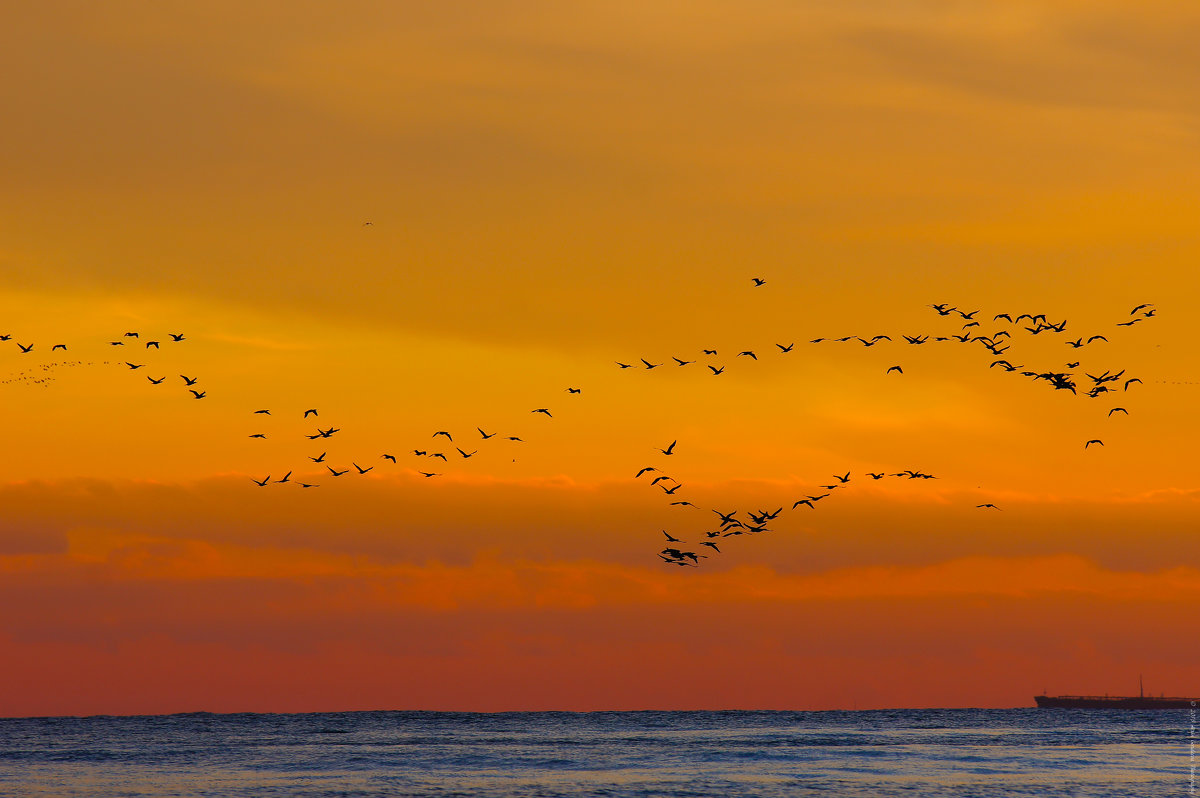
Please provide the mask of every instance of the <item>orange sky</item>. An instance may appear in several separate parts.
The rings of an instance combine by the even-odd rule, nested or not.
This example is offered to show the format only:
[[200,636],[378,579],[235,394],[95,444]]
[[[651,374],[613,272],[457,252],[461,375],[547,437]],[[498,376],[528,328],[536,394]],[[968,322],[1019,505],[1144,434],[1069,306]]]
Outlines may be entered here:
[[[878,3],[763,2],[441,3],[46,3],[11,11],[0,34],[0,270],[0,389],[7,456],[0,459],[0,678],[0,715],[344,709],[862,708],[872,706],[1027,706],[1035,692],[1127,692],[1141,672],[1154,692],[1196,695],[1198,653],[1187,626],[1200,586],[1194,297],[1200,296],[1195,42],[1200,11],[1177,3]],[[905,344],[901,335],[989,334],[1012,330],[1010,361],[1023,370],[1125,374],[1094,400],[1002,371],[979,343]],[[696,570],[663,564],[664,529],[696,549],[721,512],[785,509],[767,533],[724,538]],[[1007,311],[1069,320],[1066,332],[1031,335],[992,316]],[[852,480],[812,510],[791,505],[849,470]],[[933,302],[978,311],[979,329],[931,310]],[[872,347],[809,340],[881,333],[894,338]],[[648,480],[665,472],[683,486],[670,498]],[[937,480],[867,477],[912,468]],[[1156,314],[1118,328],[1142,302]],[[310,442],[318,423],[339,433]]]

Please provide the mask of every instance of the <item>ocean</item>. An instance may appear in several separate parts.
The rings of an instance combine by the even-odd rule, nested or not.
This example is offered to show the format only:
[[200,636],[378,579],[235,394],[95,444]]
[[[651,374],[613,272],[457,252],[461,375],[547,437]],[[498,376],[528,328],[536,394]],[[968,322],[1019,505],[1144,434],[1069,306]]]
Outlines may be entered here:
[[947,796],[1184,796],[1194,792],[1190,710],[1136,711],[1005,709],[924,709],[802,712],[708,711],[449,713],[391,711],[299,714],[182,714],[162,716],[0,719],[0,795],[90,798],[280,796],[318,798],[357,796],[638,796]]

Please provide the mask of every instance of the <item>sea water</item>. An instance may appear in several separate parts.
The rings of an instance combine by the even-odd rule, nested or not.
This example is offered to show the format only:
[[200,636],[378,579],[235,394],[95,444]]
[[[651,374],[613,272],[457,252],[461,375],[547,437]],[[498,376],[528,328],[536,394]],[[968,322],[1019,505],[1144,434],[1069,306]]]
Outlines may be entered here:
[[700,711],[471,713],[375,712],[296,714],[186,714],[162,716],[0,719],[0,795],[105,798],[133,796],[297,796],[308,798],[339,796],[759,796],[1184,796],[1195,792],[1191,711],[925,709],[803,712]]

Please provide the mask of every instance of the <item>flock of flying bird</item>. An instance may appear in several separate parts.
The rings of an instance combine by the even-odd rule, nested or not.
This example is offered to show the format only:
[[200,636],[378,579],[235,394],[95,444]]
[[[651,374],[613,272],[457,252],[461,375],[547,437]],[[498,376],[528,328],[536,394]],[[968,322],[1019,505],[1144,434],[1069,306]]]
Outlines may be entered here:
[[[1103,331],[1069,338],[1067,320],[1051,321],[1044,313],[994,314],[990,323],[1000,328],[983,335],[980,310],[965,310],[942,303],[928,306],[940,317],[962,322],[958,331],[944,335],[851,335],[813,338],[809,344],[857,344],[865,349],[902,340],[907,347],[934,343],[956,343],[976,346],[991,360],[987,367],[1027,378],[1050,389],[1093,399],[1123,394],[1143,381],[1125,370],[1081,371],[1078,359],[1048,368],[1016,365],[1006,356],[1016,336],[1060,336],[1071,352],[1109,342]],[[667,545],[656,555],[667,564],[699,568],[700,560],[721,553],[725,539],[765,533],[783,513],[810,511],[829,498],[843,494],[854,477],[876,481],[886,479],[929,480],[937,477],[919,470],[835,474],[815,493],[805,493],[776,508],[751,510],[700,508],[680,493],[684,485],[655,465],[641,467],[633,477],[660,491],[672,506],[708,511],[718,516],[694,546],[662,529]],[[456,440],[450,431],[438,430],[403,456],[420,460],[412,471],[427,479],[444,475],[423,462],[439,460],[444,468],[454,461],[475,458],[485,446],[524,444],[522,436],[477,428]],[[171,375],[145,361],[152,351],[187,341],[183,333],[169,333],[161,338],[143,338],[139,331],[130,331],[107,343],[131,358],[102,363],[144,374],[149,386],[175,384]],[[374,470],[380,459],[399,466],[399,458],[391,452],[372,453],[370,462],[359,456],[334,466],[326,446],[322,452],[307,457],[310,462],[290,468],[280,477],[250,478],[256,486],[291,484],[303,488],[320,487],[320,482],[292,478],[299,468],[323,467],[331,479],[353,474],[360,477]],[[697,365],[702,357],[713,377],[726,373],[716,349],[702,349],[692,360],[671,356],[672,366],[638,357],[632,362],[617,361],[619,369],[679,368]],[[94,361],[60,361],[36,365],[0,380],[0,384],[22,383],[44,385],[53,380],[53,370],[60,367],[102,365]],[[324,427],[317,408],[292,411],[304,422],[311,418],[315,429],[302,435],[315,444],[323,444],[342,430],[333,424]],[[1128,328],[1156,317],[1154,304],[1139,304],[1115,327]],[[192,399],[203,400],[208,394],[197,378],[178,373],[183,388]],[[0,342],[12,342],[24,356],[41,350],[32,343],[22,343],[9,334],[0,334]],[[795,352],[796,342],[776,343],[770,353],[784,357]],[[746,348],[733,356],[757,363],[760,353]],[[678,440],[656,450],[665,457],[674,455]],[[548,407],[531,408],[530,414],[555,418]],[[904,375],[902,364],[888,366],[884,375]],[[250,409],[249,414],[266,418],[272,415],[270,408]],[[1128,414],[1126,407],[1114,404],[1106,415]],[[45,352],[68,351],[68,345],[54,342]],[[248,433],[250,439],[266,439],[269,433],[258,430]],[[1084,449],[1105,444],[1099,437],[1084,442]],[[977,504],[980,510],[1001,510],[995,504]],[[570,396],[583,393],[580,387],[564,388]],[[752,278],[755,288],[766,284],[763,278]],[[700,553],[701,546],[713,554]]]
[[[1052,321],[1043,313],[996,313],[990,322],[1000,328],[989,334],[982,334],[981,310],[963,310],[943,302],[928,305],[937,315],[961,321],[960,330],[943,335],[850,335],[810,339],[811,345],[854,342],[865,349],[901,339],[907,347],[933,343],[975,344],[988,355],[990,369],[999,369],[1070,394],[1095,399],[1124,393],[1143,380],[1126,374],[1127,369],[1079,372],[1082,363],[1077,359],[1058,366],[1032,368],[1014,364],[1004,356],[1012,346],[1014,335],[1043,336],[1062,335],[1071,352],[1110,341],[1103,331],[1071,338],[1066,335],[1067,320]],[[724,512],[720,509],[706,508],[721,519],[717,528],[703,531],[697,544],[720,554],[719,539],[772,531],[768,525],[788,509],[783,505],[772,511],[764,509]],[[665,563],[686,567],[699,567],[699,560],[710,555],[676,545],[685,541],[662,529],[668,545],[657,553]],[[638,470],[635,479],[652,473],[651,486],[660,488],[674,506],[702,509],[678,494],[683,485],[653,465]],[[850,472],[833,476],[831,484],[821,485],[822,494],[806,494],[792,503],[791,510],[816,508],[816,503],[832,496],[851,481]],[[1127,317],[1113,324],[1118,328],[1129,328],[1153,318],[1158,314],[1152,302],[1134,306]],[[934,475],[909,470],[894,473],[868,472],[861,476],[875,480],[886,478],[935,479]],[[670,356],[675,369],[695,365],[699,358],[719,358],[718,349],[701,349],[697,360]],[[794,352],[795,342],[775,343],[772,354],[783,357]],[[667,366],[667,361],[656,362],[639,356],[644,372]],[[714,377],[724,375],[727,363],[704,363]],[[759,353],[748,348],[733,355],[758,363]],[[884,375],[904,375],[902,364],[888,366]],[[1106,416],[1130,413],[1123,405],[1110,407]],[[1101,438],[1092,438],[1084,442],[1083,449],[1105,445]],[[981,503],[975,509],[990,511],[1003,509],[992,503]],[[638,368],[634,362],[615,361],[621,370]],[[659,452],[665,455],[672,454],[677,441]],[[752,278],[756,288],[766,283],[760,278]]]

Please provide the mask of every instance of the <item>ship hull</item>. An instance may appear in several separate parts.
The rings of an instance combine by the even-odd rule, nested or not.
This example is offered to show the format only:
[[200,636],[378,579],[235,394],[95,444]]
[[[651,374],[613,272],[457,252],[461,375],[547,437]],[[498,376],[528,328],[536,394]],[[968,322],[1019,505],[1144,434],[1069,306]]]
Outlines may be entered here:
[[1039,708],[1148,710],[1171,709],[1189,709],[1197,707],[1200,698],[1157,697],[1059,696],[1035,696],[1035,700]]

